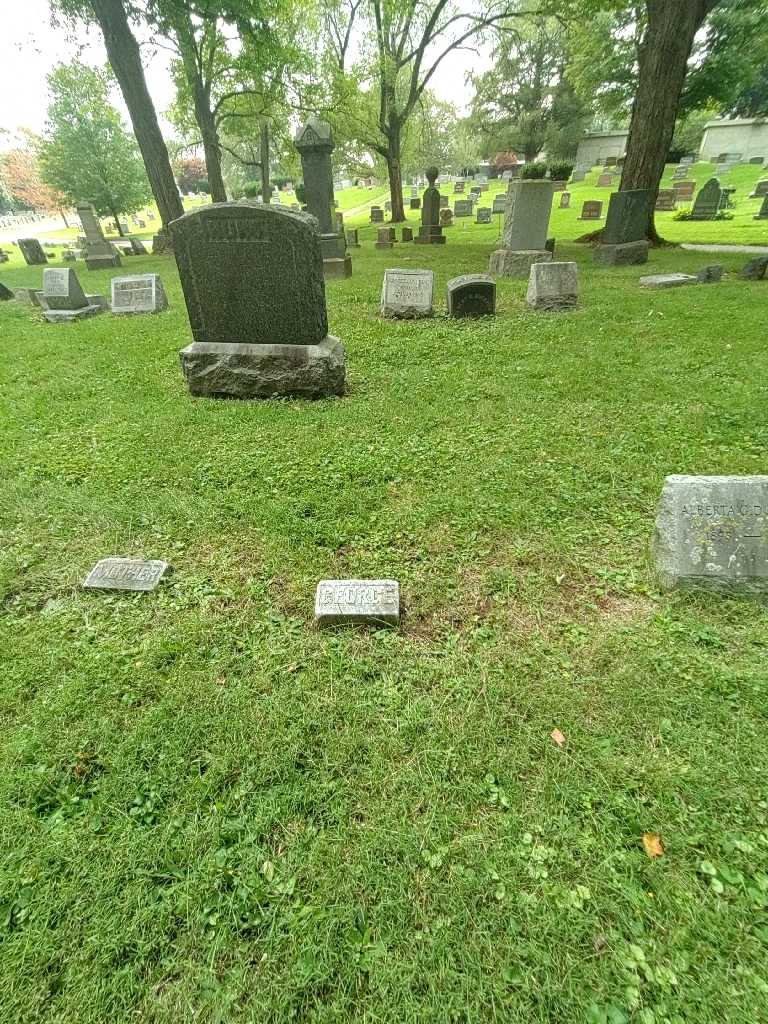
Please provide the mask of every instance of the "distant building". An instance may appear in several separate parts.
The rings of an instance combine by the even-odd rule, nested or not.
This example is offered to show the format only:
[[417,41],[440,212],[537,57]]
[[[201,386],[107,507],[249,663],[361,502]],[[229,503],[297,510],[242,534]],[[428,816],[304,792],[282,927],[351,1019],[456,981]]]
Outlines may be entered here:
[[614,130],[616,131],[588,133],[582,138],[578,145],[575,162],[577,167],[592,167],[599,162],[604,163],[607,157],[619,158],[624,156],[626,151],[626,144],[629,134],[627,130]]
[[762,157],[768,162],[768,119],[752,118],[754,119],[716,119],[706,123],[699,153],[700,159],[716,163],[721,154],[740,154],[745,162],[753,158]]

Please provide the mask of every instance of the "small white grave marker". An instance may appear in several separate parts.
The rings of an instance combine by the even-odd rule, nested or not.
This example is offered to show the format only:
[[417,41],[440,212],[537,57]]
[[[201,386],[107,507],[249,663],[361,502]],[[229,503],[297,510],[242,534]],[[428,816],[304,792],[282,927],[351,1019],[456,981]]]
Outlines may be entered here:
[[100,560],[89,573],[83,584],[85,588],[112,589],[134,591],[149,591],[155,589],[168,568],[168,562],[157,560],[148,561],[110,557]]
[[394,580],[324,580],[319,583],[316,591],[315,610],[316,622],[321,626],[348,623],[365,623],[375,625],[398,625],[400,618],[400,594],[399,583]]
[[159,275],[151,274],[135,275],[113,278],[111,283],[112,287],[111,304],[113,314],[131,314],[159,312],[168,308],[168,303]]
[[434,274],[431,270],[421,269],[392,269],[385,269],[381,299],[381,313],[382,317],[401,318],[431,317],[433,309]]

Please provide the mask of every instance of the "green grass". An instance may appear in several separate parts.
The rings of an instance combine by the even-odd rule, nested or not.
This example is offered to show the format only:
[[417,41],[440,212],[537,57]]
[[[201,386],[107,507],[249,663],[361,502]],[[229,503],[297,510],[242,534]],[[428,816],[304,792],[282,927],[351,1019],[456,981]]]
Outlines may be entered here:
[[[766,722],[768,621],[756,602],[659,593],[647,555],[656,502],[666,473],[762,473],[766,464],[766,284],[736,278],[745,256],[724,256],[724,283],[648,294],[635,283],[644,272],[698,269],[711,255],[655,250],[646,268],[594,269],[588,248],[559,239],[558,256],[581,264],[582,305],[572,314],[536,315],[524,305],[525,282],[501,280],[497,318],[453,323],[442,315],[447,278],[487,267],[494,229],[454,227],[444,248],[356,249],[353,278],[327,285],[330,325],[348,349],[349,394],[336,401],[238,402],[191,400],[185,392],[176,352],[191,339],[174,263],[168,258],[133,258],[123,269],[161,273],[172,308],[159,316],[50,325],[16,302],[0,303],[2,419],[0,423],[0,805],[0,1021],[54,1024],[218,1022],[620,1022],[768,1022],[768,819]],[[350,575],[398,578],[407,610],[397,632],[315,632],[311,607],[318,578]],[[376,314],[382,274],[387,265],[430,266],[437,274],[438,315],[428,323],[382,322]],[[154,594],[138,596],[84,592],[79,583],[97,558],[114,554],[169,559],[175,572]],[[15,263],[0,268],[5,283],[33,285],[41,272]],[[108,291],[109,275],[76,264],[88,291]],[[661,833],[666,853],[652,862],[641,847],[643,832]],[[564,239],[570,220],[557,210],[554,233]],[[562,750],[549,737],[556,727],[568,738]]]

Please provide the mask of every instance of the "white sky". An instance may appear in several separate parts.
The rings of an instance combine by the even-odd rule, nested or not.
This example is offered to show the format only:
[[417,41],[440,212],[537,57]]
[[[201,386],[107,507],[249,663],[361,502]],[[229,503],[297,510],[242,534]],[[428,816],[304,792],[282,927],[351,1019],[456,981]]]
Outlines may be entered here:
[[[47,102],[46,74],[57,64],[68,61],[79,55],[84,62],[95,65],[106,63],[106,54],[98,30],[93,29],[68,39],[68,33],[50,26],[49,0],[0,0],[0,130],[16,132],[20,126],[39,133],[45,125]],[[484,54],[462,51],[449,54],[432,79],[432,88],[440,98],[455,103],[462,111],[470,97],[470,90],[464,85],[467,70],[481,70],[489,64]],[[145,69],[149,88],[165,132],[171,134],[170,126],[162,118],[162,113],[172,103],[173,89],[168,71],[169,53],[154,49]],[[117,90],[112,100],[127,120],[127,113]],[[12,142],[0,133],[0,149],[7,148]]]

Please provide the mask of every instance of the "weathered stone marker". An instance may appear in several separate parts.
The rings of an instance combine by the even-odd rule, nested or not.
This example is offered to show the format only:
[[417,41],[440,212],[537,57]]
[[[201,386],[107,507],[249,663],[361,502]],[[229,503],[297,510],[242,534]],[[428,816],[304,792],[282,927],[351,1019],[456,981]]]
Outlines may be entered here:
[[453,210],[446,208],[440,210],[440,227],[449,227],[453,226]]
[[602,217],[602,211],[603,205],[602,201],[590,200],[583,203],[580,217],[577,219],[584,220],[600,220]]
[[476,215],[476,224],[490,224],[492,220],[492,210],[488,207],[478,207]]
[[343,231],[339,230],[336,223],[331,154],[335,147],[331,127],[327,122],[312,117],[296,136],[295,145],[300,154],[304,177],[304,184],[308,211],[318,220],[324,273],[326,277],[349,277],[352,273],[352,260],[347,252]]
[[168,308],[168,301],[158,274],[135,275],[113,278],[111,282],[111,309],[114,314],[133,314],[162,312]]
[[459,276],[448,281],[447,288],[447,307],[449,316],[456,317],[464,317],[495,314],[496,302],[496,285],[494,280],[489,274],[471,274]]
[[471,217],[473,210],[473,202],[467,198],[463,200],[456,200],[454,204],[454,215],[456,218]]
[[551,262],[533,264],[530,268],[528,289],[526,298],[528,305],[537,310],[556,311],[575,308],[578,301],[578,271],[576,262]]
[[389,268],[384,271],[380,311],[383,318],[412,319],[432,316],[433,310],[434,274],[431,270],[421,269],[407,269]]
[[505,220],[500,248],[490,255],[489,272],[494,275],[517,278],[528,278],[531,265],[541,262],[550,262],[551,254],[545,249],[552,203],[553,186],[550,180],[517,179],[509,183]]
[[148,561],[110,557],[100,560],[89,573],[83,584],[85,588],[137,591],[150,591],[156,588],[169,566],[167,562],[159,560]]
[[659,189],[655,205],[655,210],[661,212],[670,212],[676,210],[676,199],[677,197],[675,189]]
[[0,301],[5,301],[14,299],[14,294],[11,290],[1,283],[0,284]]
[[406,227],[402,228],[401,240],[405,243],[413,241],[413,229]]
[[103,311],[102,301],[96,301],[97,297],[85,295],[74,270],[69,268],[62,269],[48,268],[43,271],[43,288],[40,301],[45,319],[50,323],[67,322],[81,319],[95,315]]
[[445,244],[446,239],[443,235],[440,218],[440,193],[435,184],[439,173],[438,168],[433,166],[426,169],[426,176],[429,184],[422,197],[421,223],[419,228],[418,235],[415,239],[415,244]]
[[179,354],[183,371],[192,395],[252,398],[287,396],[319,397],[343,394],[345,375],[345,349],[339,339],[328,334],[326,307],[319,233],[313,217],[280,207],[245,201],[201,206],[169,224],[194,341]]
[[90,202],[82,202],[77,205],[77,213],[80,220],[85,238],[84,253],[87,270],[94,270],[121,266],[121,258],[113,245],[106,240],[94,207]]
[[17,239],[17,244],[27,265],[46,265],[48,259],[38,239],[32,238]]
[[559,209],[566,209],[570,208],[571,193],[568,191],[562,191],[560,197]]
[[650,191],[646,189],[632,189],[613,193],[610,198],[605,227],[601,234],[599,244],[593,251],[594,262],[605,265],[633,265],[647,262],[649,245],[646,235],[649,211]]
[[315,618],[319,627],[343,624],[398,625],[400,620],[400,589],[397,580],[323,580],[318,584],[315,601]]
[[697,284],[699,281],[698,276],[681,273],[669,273],[644,276],[639,279],[639,285],[646,288],[661,289],[678,287],[690,284]]
[[396,234],[394,228],[379,228],[377,231],[377,239],[374,246],[375,248],[380,250],[385,249],[392,249],[395,241],[396,241]]
[[350,248],[360,248],[361,246],[359,240],[358,229],[349,229],[346,231],[347,247]]
[[752,193],[750,193],[749,198],[761,198],[764,196],[768,195],[768,179],[764,179],[757,182]]
[[372,206],[370,210],[370,223],[382,223],[384,219],[384,212],[382,208],[377,206]]
[[507,198],[505,193],[498,193],[493,200],[492,211],[493,215],[505,214]]
[[736,594],[756,595],[768,593],[768,476],[694,476],[674,475],[666,478],[657,510],[653,549],[657,571],[664,589],[680,588],[704,589]]
[[763,198],[760,208],[758,212],[754,217],[754,219],[768,219],[768,193]]
[[710,178],[698,192],[694,201],[693,208],[689,216],[689,220],[714,220],[721,207],[722,193],[721,187],[717,178]]
[[696,189],[696,182],[691,180],[686,180],[675,183],[672,190],[675,194],[676,200],[683,202],[688,201],[692,199]]

